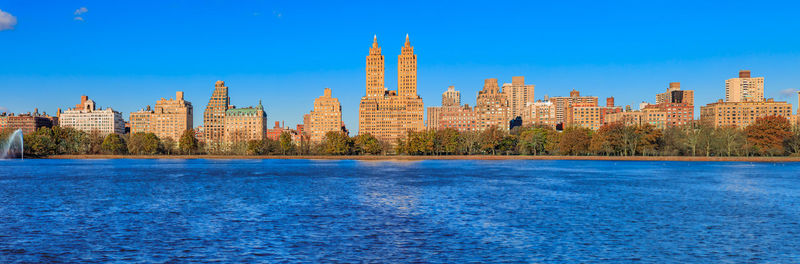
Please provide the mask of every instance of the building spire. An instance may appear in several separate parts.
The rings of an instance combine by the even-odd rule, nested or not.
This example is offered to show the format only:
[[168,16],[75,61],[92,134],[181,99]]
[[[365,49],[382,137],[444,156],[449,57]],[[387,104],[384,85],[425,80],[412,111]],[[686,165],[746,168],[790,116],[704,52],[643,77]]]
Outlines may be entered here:
[[373,43],[373,48],[377,48],[378,46],[377,37],[376,33],[374,36]]
[[409,36],[408,33],[407,33],[405,41],[405,46],[410,46]]

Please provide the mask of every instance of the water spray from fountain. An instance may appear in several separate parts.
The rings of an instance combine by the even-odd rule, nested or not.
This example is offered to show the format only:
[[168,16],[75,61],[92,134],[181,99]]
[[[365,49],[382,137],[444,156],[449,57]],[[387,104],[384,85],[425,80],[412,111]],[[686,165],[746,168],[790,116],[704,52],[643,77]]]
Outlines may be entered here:
[[7,159],[18,158],[22,159],[24,154],[24,147],[23,134],[21,129],[16,129],[0,146],[0,159]]

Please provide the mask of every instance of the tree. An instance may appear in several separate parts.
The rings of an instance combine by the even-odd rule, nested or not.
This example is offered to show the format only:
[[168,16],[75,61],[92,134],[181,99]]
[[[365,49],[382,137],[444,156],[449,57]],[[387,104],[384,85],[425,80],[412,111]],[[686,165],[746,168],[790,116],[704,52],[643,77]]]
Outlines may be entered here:
[[322,143],[322,149],[323,153],[331,155],[347,155],[351,153],[353,148],[353,142],[344,132],[338,131],[329,131],[325,133]]
[[169,137],[166,137],[161,140],[161,149],[163,150],[164,154],[170,155],[174,154],[174,152],[176,149],[176,143],[173,139]]
[[198,140],[195,136],[195,130],[190,128],[183,132],[179,140],[178,145],[180,150],[183,154],[187,154],[192,155],[198,152],[199,148],[199,144]]
[[102,152],[102,144],[104,140],[104,138],[101,133],[101,132],[97,130],[93,130],[88,134],[89,150],[89,154],[98,154]]
[[102,144],[102,150],[106,153],[114,154],[119,155],[127,153],[127,146],[126,144],[120,135],[115,133],[111,133],[106,136]]
[[682,127],[667,127],[663,132],[662,140],[659,147],[660,153],[661,155],[670,156],[676,156],[687,153],[686,148],[686,136]]
[[589,147],[591,140],[591,131],[587,128],[582,128],[572,127],[564,130],[559,143],[559,149],[562,154],[569,155],[586,155],[589,151]]
[[602,126],[593,134],[589,149],[593,153],[604,155],[618,155],[624,152],[625,147],[623,137],[626,127],[621,123],[610,123]]
[[780,116],[767,116],[759,118],[752,124],[745,128],[745,131],[748,143],[755,147],[756,151],[761,155],[765,155],[769,156],[776,155],[781,155],[785,153],[784,142],[791,137],[792,134],[790,122],[785,118]]
[[142,155],[154,155],[159,153],[161,145],[159,139],[156,135],[152,133],[147,133],[139,132],[133,134],[130,138],[128,144],[128,150],[131,154]]
[[282,154],[285,155],[291,154],[294,150],[295,146],[292,139],[292,135],[290,133],[285,131],[286,132],[281,133],[279,140],[280,149]]
[[551,129],[543,127],[535,127],[531,129],[525,130],[520,133],[518,146],[520,154],[528,154],[537,155],[542,154],[546,151],[546,147],[548,143],[548,134],[556,132]]
[[384,150],[383,146],[380,141],[369,133],[364,133],[366,134],[361,134],[356,136],[354,140],[354,149],[357,154],[369,154],[374,155],[381,154]]
[[435,131],[436,143],[436,150],[437,154],[441,154],[450,155],[456,154],[460,149],[461,139],[460,133],[456,130],[452,128],[448,128]]
[[662,134],[661,130],[655,129],[652,125],[648,124],[644,124],[635,127],[635,132],[639,137],[639,143],[636,149],[641,155],[656,155],[659,146],[662,139]]
[[717,139],[715,142],[715,150],[718,154],[728,156],[741,155],[742,149],[746,142],[745,136],[743,130],[738,128],[734,126],[723,126],[715,129],[714,134]]
[[496,156],[497,150],[501,147],[501,142],[505,136],[505,132],[501,130],[496,126],[492,126],[480,133],[480,146],[483,151]]

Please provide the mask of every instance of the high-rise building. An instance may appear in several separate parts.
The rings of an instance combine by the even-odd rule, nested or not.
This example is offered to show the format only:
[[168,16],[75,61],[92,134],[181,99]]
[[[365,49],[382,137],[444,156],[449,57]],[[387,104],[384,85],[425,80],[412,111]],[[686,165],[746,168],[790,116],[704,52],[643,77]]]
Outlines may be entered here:
[[65,111],[59,115],[59,125],[63,127],[71,127],[89,133],[96,132],[103,136],[112,133],[125,134],[125,122],[120,112],[116,111],[109,107],[105,109],[97,108],[94,101],[85,96],[81,96],[81,103],[76,105],[76,107]]
[[656,97],[656,104],[669,103],[686,103],[693,106],[694,104],[694,94],[692,90],[681,90],[680,82],[670,82],[666,92],[657,94]]
[[447,90],[442,95],[442,106],[428,107],[427,110],[427,129],[436,130],[451,128],[460,131],[471,131],[476,130],[477,121],[475,111],[468,105],[461,105],[461,96],[460,91],[455,90],[454,86],[449,86]]
[[156,102],[154,111],[148,105],[146,109],[130,113],[130,125],[131,133],[145,132],[146,133],[153,133],[161,139],[170,138],[177,142],[184,131],[193,127],[193,107],[191,102],[185,101],[183,92],[177,91],[175,99],[168,99],[162,98]]
[[735,78],[726,80],[726,99],[700,107],[701,121],[715,126],[730,126],[745,127],[755,122],[756,119],[767,116],[782,116],[788,119],[792,119],[792,105],[786,102],[781,102],[763,98],[764,90],[764,77],[751,78],[749,71],[744,70],[739,72],[739,78]]
[[422,98],[417,95],[416,78],[416,57],[407,35],[405,44],[398,59],[398,91],[391,91],[384,87],[384,59],[376,37],[366,59],[366,96],[362,97],[359,106],[359,134],[368,133],[383,141],[393,144],[409,130],[424,130],[424,111]]
[[228,95],[228,87],[226,87],[224,82],[220,80],[215,83],[215,88],[204,112],[203,122],[204,136],[204,140],[207,142],[222,142],[225,132],[225,115],[230,106],[230,98]]
[[[332,92],[330,88],[324,88],[324,94],[314,100],[314,108],[310,113],[308,123],[304,123],[303,129],[310,135],[310,140],[313,142],[320,142],[323,140],[326,133],[332,131],[342,131],[342,112],[340,103],[338,99],[332,97]],[[303,131],[298,131],[298,133],[303,133]]]
[[510,84],[506,83],[502,85],[502,90],[508,97],[510,117],[513,118],[521,116],[527,105],[534,102],[534,95],[535,85],[526,85],[524,82],[524,76],[514,76]]
[[226,110],[224,118],[224,138],[225,142],[239,142],[253,140],[264,140],[267,130],[267,115],[264,110],[260,99],[259,103],[256,107],[236,108],[231,108]]
[[460,106],[461,104],[461,96],[460,91],[455,90],[454,86],[449,86],[447,90],[442,94],[442,107],[453,106]]
[[570,120],[570,115],[571,113],[570,108],[575,105],[590,106],[598,106],[598,97],[592,96],[580,96],[580,92],[574,89],[570,93],[570,97],[550,97],[549,100],[551,102],[555,105],[556,111],[556,123],[564,124]]
[[490,127],[495,126],[503,130],[509,130],[510,126],[511,114],[507,95],[506,95],[505,91],[501,91],[496,78],[485,79],[484,88],[478,92],[477,103],[474,111],[476,112],[477,118],[477,130],[484,130]]
[[741,70],[739,73],[739,78],[732,78],[725,81],[726,89],[726,93],[725,102],[760,102],[764,101],[764,78],[760,77],[752,78],[749,70]]

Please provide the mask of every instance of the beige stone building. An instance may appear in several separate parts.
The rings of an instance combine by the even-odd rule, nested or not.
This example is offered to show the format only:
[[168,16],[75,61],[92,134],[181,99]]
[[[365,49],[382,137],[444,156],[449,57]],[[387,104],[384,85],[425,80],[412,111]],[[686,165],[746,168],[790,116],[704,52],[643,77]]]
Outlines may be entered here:
[[308,115],[308,122],[304,121],[303,131],[298,131],[298,133],[306,133],[309,135],[312,142],[320,142],[323,140],[326,133],[332,131],[343,131],[342,124],[342,111],[340,103],[338,99],[332,97],[332,92],[330,88],[325,88],[323,95],[315,99],[313,110]]
[[591,130],[596,130],[606,123],[606,116],[610,114],[622,112],[622,107],[616,106],[613,105],[613,99],[606,102],[611,102],[605,106],[599,106],[595,103],[580,103],[572,105],[569,110],[569,119],[565,123],[565,127],[579,127],[593,129]]
[[230,98],[228,95],[228,89],[223,81],[217,81],[215,84],[215,88],[204,112],[203,122],[204,134],[204,140],[207,142],[220,142],[224,139],[225,129],[225,120],[226,112],[230,106]]
[[550,97],[549,100],[551,102],[555,105],[556,111],[556,122],[562,124],[566,124],[570,117],[571,111],[569,109],[575,105],[592,106],[598,106],[598,97],[594,96],[580,96],[580,92],[574,89],[570,93],[570,97]]
[[541,125],[548,126],[554,128],[557,126],[556,115],[556,107],[552,102],[548,101],[538,101],[533,103],[529,103],[522,114],[523,126],[529,127],[535,125]]
[[97,132],[104,136],[112,133],[125,134],[125,122],[122,116],[121,112],[116,111],[109,107],[104,109],[97,108],[94,101],[85,96],[81,96],[81,103],[76,105],[75,108],[69,109],[59,115],[59,125],[63,127],[69,127],[89,133]]
[[177,142],[184,131],[193,127],[193,107],[191,102],[185,101],[183,92],[177,91],[175,99],[168,99],[162,98],[157,101],[153,110],[148,105],[147,108],[130,114],[130,129],[131,134],[140,132],[153,133],[161,139],[170,138]]
[[267,115],[264,110],[260,100],[259,103],[256,107],[238,108],[231,108],[226,110],[224,118],[224,142],[239,142],[253,140],[262,140],[265,138],[267,130]]
[[781,116],[790,119],[792,114],[792,105],[786,102],[774,101],[772,98],[764,101],[728,102],[721,100],[701,107],[701,122],[707,122],[717,127],[722,126],[730,126],[745,127],[755,122],[756,119],[767,116]]
[[454,86],[449,86],[447,90],[442,94],[442,106],[430,107],[427,108],[427,129],[436,130],[451,128],[460,131],[472,131],[476,130],[477,120],[477,116],[473,108],[468,105],[461,105],[461,96],[460,91],[455,90]]
[[669,103],[686,103],[689,105],[694,105],[694,91],[690,90],[681,90],[680,82],[672,82],[669,84],[669,88],[667,88],[666,92],[657,94],[656,97],[656,104]]
[[384,59],[376,37],[366,59],[366,96],[362,97],[359,106],[359,134],[371,134],[381,140],[395,145],[397,139],[403,137],[407,130],[424,130],[424,108],[422,98],[417,95],[416,71],[417,67],[416,56],[407,35],[406,41],[398,58],[398,91],[389,91],[384,84],[385,68]]
[[454,86],[449,86],[447,90],[442,94],[442,102],[441,106],[443,107],[452,106],[460,106],[461,104],[461,95],[460,91],[455,90]]
[[510,116],[510,118],[521,117],[527,105],[534,102],[534,95],[535,85],[525,85],[524,76],[514,76],[512,79],[512,83],[506,83],[502,85],[502,90],[508,97]]
[[749,70],[743,70],[739,72],[739,78],[732,78],[725,81],[726,93],[725,102],[759,102],[764,101],[764,78],[760,77],[752,78]]
[[503,130],[509,130],[511,117],[511,113],[508,100],[508,97],[504,91],[501,91],[496,78],[485,79],[484,88],[478,92],[475,110],[477,118],[477,130],[484,130],[493,126],[495,126]]

